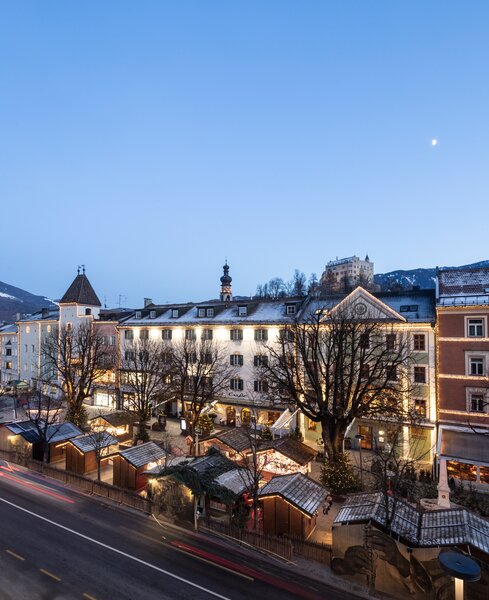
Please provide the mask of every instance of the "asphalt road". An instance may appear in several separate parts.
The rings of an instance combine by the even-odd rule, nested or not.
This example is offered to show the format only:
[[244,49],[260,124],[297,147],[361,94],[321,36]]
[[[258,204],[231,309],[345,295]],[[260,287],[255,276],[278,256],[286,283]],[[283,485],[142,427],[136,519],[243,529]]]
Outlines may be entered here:
[[274,563],[253,552],[244,551],[224,542],[156,522],[153,518],[128,510],[124,510],[70,489],[29,471],[11,466],[0,460],[0,600],[65,600],[72,599],[99,600],[210,599],[217,598],[235,600],[258,598],[267,600],[301,598],[309,600],[346,600],[351,594],[329,588],[315,580],[299,575],[280,562]]

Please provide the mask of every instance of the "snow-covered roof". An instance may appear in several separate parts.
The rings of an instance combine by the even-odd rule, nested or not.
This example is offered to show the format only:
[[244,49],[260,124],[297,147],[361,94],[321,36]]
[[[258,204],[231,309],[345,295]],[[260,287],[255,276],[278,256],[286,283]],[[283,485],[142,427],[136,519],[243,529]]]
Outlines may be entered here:
[[[140,310],[141,318],[135,319],[135,313],[121,323],[122,326],[162,325],[170,326],[181,325],[214,324],[260,324],[289,323],[293,322],[295,315],[287,315],[287,305],[294,304],[300,305],[305,299],[298,296],[298,298],[284,298],[277,300],[265,300],[235,301],[228,303],[219,301],[181,305],[153,305]],[[199,316],[199,309],[214,308],[213,316]],[[247,316],[239,316],[239,307],[247,306]],[[173,317],[172,313],[177,308],[179,312],[179,317]],[[155,318],[150,318],[151,311],[154,311]]]
[[101,449],[114,445],[118,445],[118,440],[103,430],[99,432],[96,432],[72,439],[70,441],[75,447],[83,453],[91,452],[98,448]]
[[326,497],[328,493],[326,489],[320,484],[300,473],[295,473],[288,475],[283,475],[275,476],[259,490],[259,498],[274,496],[279,496],[295,506],[312,517]]
[[[463,544],[469,544],[489,555],[489,522],[464,509],[451,509],[426,512],[421,512],[411,505],[399,500],[396,506],[391,528],[393,533],[398,535],[406,540],[411,544],[421,547],[430,547]],[[384,498],[380,492],[373,494],[360,494],[349,497],[336,516],[334,524],[351,524],[371,521],[381,526],[386,526]],[[391,511],[393,506],[393,499],[389,498]]]
[[236,495],[240,495],[253,485],[253,477],[250,471],[244,468],[237,468],[232,470],[224,472],[214,479],[215,483],[222,487],[223,487],[230,491]]
[[50,309],[45,309],[37,312],[27,317],[20,319],[19,323],[20,322],[46,321],[47,320],[51,321],[55,320],[59,320],[59,308],[48,308]]
[[125,450],[121,450],[118,454],[136,468],[139,468],[152,462],[157,462],[163,459],[167,453],[153,442],[151,441],[143,444],[131,447]]
[[439,269],[437,273],[438,277],[439,305],[446,306],[468,305],[485,304],[489,304],[489,267],[469,268],[461,268]]
[[5,334],[16,334],[17,332],[17,326],[14,322],[13,324],[8,324],[1,327],[0,328],[0,335]]

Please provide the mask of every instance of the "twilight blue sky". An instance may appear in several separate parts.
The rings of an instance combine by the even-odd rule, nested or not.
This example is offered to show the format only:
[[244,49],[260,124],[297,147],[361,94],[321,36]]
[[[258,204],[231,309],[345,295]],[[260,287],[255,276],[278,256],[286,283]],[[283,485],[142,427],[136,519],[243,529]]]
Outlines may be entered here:
[[378,273],[399,268],[468,263],[488,257],[489,187],[489,5],[488,1],[364,1],[218,0],[43,2],[0,2],[0,190],[2,237],[0,280],[59,299],[82,262],[100,298],[115,306],[123,293],[129,305],[139,305],[145,295],[157,301],[196,300],[216,296],[224,258],[228,256],[236,295],[253,293],[257,284],[275,276],[289,278],[295,268],[320,274],[327,259],[369,252]]

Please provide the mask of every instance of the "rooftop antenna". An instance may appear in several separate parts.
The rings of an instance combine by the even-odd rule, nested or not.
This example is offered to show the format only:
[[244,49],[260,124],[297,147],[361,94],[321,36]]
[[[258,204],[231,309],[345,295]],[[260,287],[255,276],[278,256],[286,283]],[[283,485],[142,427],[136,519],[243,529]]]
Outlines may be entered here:
[[80,271],[81,269],[80,265],[78,265],[77,270],[77,275],[80,275]]
[[85,265],[83,265],[85,264],[81,265],[82,270],[82,274],[85,275]]

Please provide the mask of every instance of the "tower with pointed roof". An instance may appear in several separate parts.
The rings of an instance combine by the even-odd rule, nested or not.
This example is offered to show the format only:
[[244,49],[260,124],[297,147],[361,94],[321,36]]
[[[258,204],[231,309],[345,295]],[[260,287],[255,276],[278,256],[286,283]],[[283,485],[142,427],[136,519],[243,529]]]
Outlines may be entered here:
[[229,266],[226,260],[223,266],[223,274],[220,279],[221,283],[220,296],[220,300],[224,302],[231,301],[232,299],[232,278],[229,274]]
[[98,318],[101,306],[101,303],[85,273],[85,266],[83,265],[77,269],[77,275],[59,302],[60,312],[60,325],[71,323],[73,327],[78,323],[87,318]]

